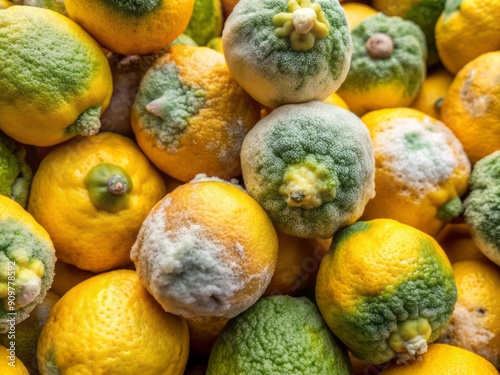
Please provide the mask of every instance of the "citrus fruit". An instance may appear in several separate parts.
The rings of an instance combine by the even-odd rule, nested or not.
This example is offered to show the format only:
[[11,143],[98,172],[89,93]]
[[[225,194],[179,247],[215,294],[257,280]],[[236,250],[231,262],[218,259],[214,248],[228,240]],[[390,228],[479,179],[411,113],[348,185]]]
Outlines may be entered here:
[[407,365],[391,366],[379,373],[379,375],[469,375],[473,374],[482,375],[498,375],[498,372],[491,363],[479,355],[455,346],[444,344],[436,343],[429,346],[428,352],[422,361],[415,361]]
[[251,98],[236,82],[231,76],[223,55],[207,47],[176,46],[172,47],[154,63],[142,79],[131,114],[132,127],[140,147],[153,163],[164,172],[178,180],[188,182],[200,173],[227,179],[237,176],[241,173],[239,156],[241,145],[246,134],[260,118],[260,105]]
[[366,19],[378,13],[378,11],[372,7],[366,4],[354,2],[350,3],[343,3],[342,7],[345,13],[349,27],[351,31],[360,23]]
[[336,90],[345,79],[349,66],[352,50],[351,38],[344,12],[338,1],[320,0],[260,0],[240,0],[226,20],[222,34],[224,54],[231,72],[239,84],[254,98],[263,105],[272,108],[282,104],[305,102],[312,100],[323,100]]
[[6,0],[0,0],[0,9],[7,9],[9,7],[16,5],[16,4],[10,1]]
[[441,112],[441,119],[454,133],[462,144],[472,164],[474,164],[480,159],[495,151],[500,149],[500,84],[500,71],[498,67],[500,63],[500,50],[481,55],[464,66],[455,77],[444,99]]
[[315,282],[315,277],[321,261],[324,254],[321,247],[311,239],[306,239],[288,235],[277,230],[278,240],[278,255],[276,267],[273,275],[264,295],[288,295],[295,296],[299,295],[310,285]]
[[100,127],[99,117],[109,103],[112,91],[112,77],[107,59],[97,43],[73,21],[51,10],[36,7],[14,6],[0,13],[0,64],[3,68],[0,72],[0,85],[2,89],[0,96],[0,130],[21,143],[39,146],[47,146],[60,143],[76,135],[91,135],[97,133]]
[[179,0],[175,1],[161,0],[108,1],[94,0],[65,0],[65,4],[69,17],[86,29],[99,43],[109,50],[125,55],[146,54],[156,52],[167,46],[182,33],[188,24],[192,14],[195,0]]
[[497,21],[500,16],[500,0],[491,0],[487,1],[475,0],[447,0],[444,9],[437,22],[435,28],[435,37],[437,49],[442,63],[450,73],[456,74],[469,62],[486,52],[495,51],[500,49],[500,39],[498,36],[500,32],[500,23]]
[[257,123],[244,140],[241,153],[242,170],[245,186],[250,194],[266,211],[277,228],[284,233],[299,237],[316,238],[330,238],[338,228],[351,224],[360,217],[367,202],[374,194],[374,168],[373,151],[368,131],[359,118],[352,113],[341,108],[324,102],[313,101],[308,103],[283,105],[277,108]]
[[188,24],[183,33],[189,36],[199,45],[204,46],[208,43],[210,39],[221,36],[223,25],[223,17],[221,0],[195,0],[193,12],[191,16]]
[[223,374],[232,375],[271,374],[314,374],[321,375],[325,374],[346,375],[351,374],[346,350],[338,340],[331,334],[316,307],[311,301],[304,297],[296,298],[288,296],[270,296],[261,299],[247,310],[229,322],[217,339],[210,355],[206,375],[215,375]]
[[166,311],[191,319],[214,318],[232,318],[248,308],[263,294],[274,272],[277,257],[278,245],[276,232],[264,211],[253,199],[240,188],[228,182],[214,181],[189,182],[178,187],[157,203],[143,223],[131,254],[139,276],[149,291]]
[[51,151],[42,161],[33,179],[28,207],[29,211],[51,236],[59,259],[87,271],[99,272],[123,266],[131,262],[129,252],[143,221],[151,208],[167,193],[161,177],[133,141],[116,133],[100,133],[94,136],[74,138]]
[[58,259],[55,266],[55,274],[51,288],[57,295],[61,296],[65,294],[66,292],[79,283],[95,275],[95,273],[83,270],[80,269],[70,264],[64,262]]
[[214,37],[207,42],[206,46],[217,51],[218,52],[223,53],[222,41],[222,37]]
[[366,206],[362,219],[369,220],[376,218],[391,218],[419,229],[431,235],[437,234],[445,224],[460,214],[463,209],[461,197],[466,193],[470,174],[470,164],[460,143],[449,129],[441,122],[413,109],[407,108],[394,108],[369,112],[361,118],[370,131],[375,155],[375,182],[376,196]]
[[65,10],[64,0],[24,0],[23,5],[38,7],[52,10],[61,14],[66,15],[67,15],[66,8]]
[[7,197],[0,195],[0,296],[1,300],[0,307],[0,333],[15,331],[15,325],[26,319],[37,304],[42,301],[53,280],[55,259],[55,251],[51,240],[48,234],[32,216],[22,208],[19,204]]
[[189,348],[189,337],[187,325],[183,319],[165,312],[156,302],[142,284],[133,270],[115,270],[95,276],[79,284],[64,295],[51,310],[49,317],[42,330],[38,344],[38,364],[41,375],[60,373],[96,374],[101,373],[128,375],[133,374],[155,375],[159,374],[182,375],[187,361]]
[[424,35],[419,27],[411,21],[404,20],[398,17],[390,17],[378,12],[377,15],[368,18],[361,22],[352,30],[353,50],[352,58],[348,75],[337,92],[346,102],[352,112],[361,115],[372,110],[394,107],[402,107],[409,106],[420,90],[426,76],[426,64],[425,60],[427,55]]
[[465,208],[464,215],[466,223],[469,225],[473,240],[486,257],[498,265],[500,265],[500,233],[498,229],[500,225],[500,186],[498,182],[500,178],[500,150],[489,155],[482,159],[475,165],[471,174],[469,189],[469,193],[464,203]]
[[13,350],[10,350],[10,345],[8,348],[0,345],[0,370],[3,375],[30,375],[27,369],[24,365],[21,360],[18,359],[15,355],[15,346],[13,346]]
[[191,319],[186,319],[189,328],[190,346],[190,351],[197,354],[206,355],[210,353],[216,339],[229,320],[228,318],[213,318]]
[[33,174],[30,166],[26,160],[26,148],[22,145],[0,132],[0,194],[9,197],[14,200],[22,206],[26,208],[32,177]]
[[453,80],[454,76],[444,69],[440,68],[441,69],[436,69],[428,73],[420,91],[414,101],[412,102],[410,107],[420,111],[436,119],[441,119],[441,110],[444,98]]
[[316,301],[323,317],[332,331],[357,358],[377,364],[396,358],[398,362],[408,362],[422,356],[424,361],[428,343],[435,341],[452,315],[457,293],[451,266],[444,252],[433,238],[415,228],[390,219],[378,219],[370,221],[360,221],[336,233],[329,251],[321,262],[316,285]]
[[500,285],[500,269],[490,262],[476,261],[461,261],[452,265],[458,292],[457,302],[451,319],[440,337],[439,341],[463,348],[479,355],[491,362],[495,367],[500,368],[500,327],[498,323],[500,318],[500,299],[498,292]]
[[455,223],[453,222],[446,225],[438,234],[435,238],[444,250],[452,264],[461,261],[467,260],[488,261],[488,259],[480,250],[471,237],[469,226],[465,223]]
[[349,108],[346,102],[336,93],[333,93],[325,99],[324,102],[332,104],[347,110],[349,110]]
[[37,358],[37,345],[39,336],[42,329],[47,320],[51,309],[59,299],[59,296],[49,290],[42,302],[36,305],[28,318],[17,325],[12,333],[7,333],[0,335],[0,344],[8,348],[13,340],[15,344],[15,354],[22,362],[30,372],[38,373]]
[[416,23],[421,28],[425,35],[428,54],[427,61],[427,65],[432,65],[439,62],[439,57],[436,46],[435,37],[435,26],[439,17],[444,9],[445,4],[445,0],[373,0],[373,7],[387,15],[392,16],[398,16]]

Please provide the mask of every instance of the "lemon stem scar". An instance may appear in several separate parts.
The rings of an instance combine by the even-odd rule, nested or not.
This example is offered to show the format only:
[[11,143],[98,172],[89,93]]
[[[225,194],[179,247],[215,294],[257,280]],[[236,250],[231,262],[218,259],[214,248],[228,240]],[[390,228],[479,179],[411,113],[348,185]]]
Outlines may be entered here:
[[314,47],[316,38],[323,39],[327,37],[330,30],[330,26],[328,21],[325,17],[320,4],[310,2],[310,0],[290,0],[288,3],[288,12],[282,12],[275,15],[272,21],[276,29],[276,36],[283,38],[288,37],[290,40],[290,45],[293,50],[300,51],[307,51]]
[[389,339],[389,345],[397,354],[396,362],[399,364],[407,363],[416,359],[427,351],[428,345],[428,341],[432,333],[432,329],[427,319],[423,318],[417,318],[403,321],[398,324],[397,329],[390,334]]
[[365,44],[365,49],[367,53],[372,59],[379,60],[387,59],[392,56],[394,49],[394,44],[392,38],[385,34],[381,33],[376,33],[370,37]]
[[331,201],[335,198],[337,181],[332,176],[331,172],[319,164],[312,160],[306,158],[306,162],[290,166],[286,171],[284,175],[283,182],[279,189],[279,193],[286,198],[288,206],[310,209],[318,207],[327,202]]
[[[9,297],[14,293],[15,300],[14,309],[16,310],[26,306],[35,300],[41,292],[42,282],[42,278],[44,274],[44,265],[39,259],[33,258],[30,259],[30,252],[22,246],[10,251],[8,256],[0,265],[1,269],[6,271],[0,274],[0,297],[2,300],[4,309],[8,312],[12,312],[12,306],[9,302]],[[15,271],[14,281],[8,278],[13,276],[8,271]],[[11,270],[12,264],[15,264],[15,269]]]
[[445,98],[441,97],[434,102],[434,109],[439,113],[441,112],[442,106]]
[[444,204],[437,209],[437,218],[444,221],[449,221],[457,217],[462,213],[463,209],[463,205],[461,199],[457,196]]
[[96,134],[99,130],[101,126],[100,117],[102,107],[101,105],[97,105],[89,108],[80,114],[73,124],[72,124],[65,129],[65,134],[73,134],[77,135],[88,136]]
[[129,175],[122,167],[107,163],[101,163],[93,168],[87,175],[84,180],[86,186],[88,190],[91,201],[96,208],[100,210],[105,210],[111,212],[117,212],[128,207],[130,200],[130,192],[132,191],[133,185]]

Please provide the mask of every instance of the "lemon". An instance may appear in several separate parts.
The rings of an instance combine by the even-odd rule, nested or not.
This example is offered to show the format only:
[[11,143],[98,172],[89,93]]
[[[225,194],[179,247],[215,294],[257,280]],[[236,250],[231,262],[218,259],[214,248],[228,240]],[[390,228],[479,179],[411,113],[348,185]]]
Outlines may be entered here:
[[228,323],[216,341],[208,362],[207,375],[216,375],[223,374],[232,375],[309,374],[321,375],[325,374],[346,375],[351,374],[346,350],[338,340],[331,334],[316,307],[310,300],[304,297],[298,298],[286,296],[269,296],[261,299],[246,311]]
[[150,292],[166,311],[189,319],[220,318],[232,318],[248,308],[263,294],[274,272],[277,257],[278,245],[276,232],[265,212],[246,192],[232,183],[208,179],[187,183],[176,188],[155,205],[143,223],[131,252],[131,256],[139,276]]
[[228,180],[241,174],[239,154],[244,137],[260,118],[260,105],[251,98],[235,81],[229,71],[223,55],[207,47],[198,47],[177,45],[172,47],[154,63],[142,79],[131,114],[132,128],[141,149],[159,169],[177,180],[188,182],[198,174],[202,173]]
[[491,362],[495,367],[500,368],[500,325],[498,324],[500,312],[500,299],[498,292],[500,285],[500,271],[498,267],[490,262],[478,261],[463,261],[452,264],[458,291],[458,299],[451,319],[440,337],[439,341],[463,348],[477,354]]
[[26,207],[33,173],[30,166],[26,161],[26,149],[23,145],[0,133],[0,194],[11,198],[24,207]]
[[472,164],[495,151],[500,149],[500,84],[500,72],[497,68],[500,64],[500,50],[481,55],[468,63],[458,72],[450,86],[443,102],[441,112],[441,119],[454,133],[460,141]]
[[130,249],[134,242],[141,224],[151,209],[166,193],[164,183],[160,175],[132,140],[114,133],[106,132],[90,137],[80,137],[60,145],[49,153],[42,161],[33,179],[28,210],[50,235],[54,244],[58,258],[86,271],[101,272],[130,264]]
[[422,361],[415,361],[406,365],[392,366],[379,373],[381,375],[469,375],[473,374],[482,375],[498,375],[498,372],[493,365],[484,358],[471,352],[455,346],[435,343],[429,346],[428,352]]
[[15,346],[12,347],[13,348],[11,351],[11,346],[7,347],[0,345],[0,370],[3,375],[30,375],[27,369],[22,362],[22,361],[17,358],[15,354]]
[[16,4],[8,0],[0,0],[0,9],[7,9],[9,7],[16,5]]
[[461,144],[451,131],[441,122],[413,109],[405,108],[393,108],[369,112],[361,118],[368,128],[372,137],[376,166],[375,179],[376,197],[367,203],[362,217],[363,221],[378,218],[391,218],[412,226],[434,236],[451,220],[460,215],[463,209],[462,198],[467,190],[471,166]]
[[0,307],[0,333],[12,333],[15,329],[15,325],[28,318],[30,312],[42,301],[51,285],[54,275],[55,253],[53,244],[46,230],[27,212],[16,202],[0,194],[0,296],[1,300]]
[[205,46],[213,38],[221,36],[223,27],[223,17],[221,0],[195,0],[193,12],[184,33],[192,38],[198,45]]
[[353,2],[346,3],[342,3],[342,7],[344,11],[351,31],[360,23],[366,19],[377,14],[379,12],[369,5],[361,3]]
[[336,93],[333,93],[325,99],[324,102],[332,104],[347,110],[349,111],[349,108],[346,102]]
[[135,272],[131,270],[116,270],[95,276],[79,284],[64,295],[51,310],[49,317],[42,330],[38,344],[38,362],[41,375],[70,373],[87,374],[108,373],[106,374],[182,375],[186,365],[189,351],[189,337],[187,325],[183,319],[167,313],[160,307],[143,286]]
[[70,264],[64,262],[58,259],[55,266],[55,275],[50,289],[60,296],[63,296],[66,292],[79,283],[95,275],[95,273],[83,270],[80,269]]
[[385,16],[382,12],[368,18],[361,22],[352,30],[353,48],[352,59],[347,77],[337,92],[346,102],[352,112],[360,116],[368,111],[387,108],[409,106],[419,92],[426,76],[426,62],[427,51],[424,34],[418,26],[412,22],[396,17]]
[[345,79],[349,66],[352,50],[351,38],[345,15],[338,1],[322,0],[260,0],[240,0],[236,5],[226,21],[222,35],[224,53],[230,70],[236,80],[252,97],[265,106],[272,108],[282,104],[305,102],[312,100],[323,100],[336,90]]
[[473,240],[485,256],[498,265],[500,265],[500,233],[498,229],[500,224],[500,187],[498,183],[500,176],[500,150],[481,159],[474,167],[471,176],[469,187],[469,194],[464,202],[465,209],[464,213],[465,221],[469,225]]
[[441,119],[441,110],[447,91],[453,80],[454,76],[445,69],[441,68],[428,72],[421,89],[414,101],[412,102],[410,107],[418,110],[436,119]]
[[2,90],[0,94],[0,130],[21,143],[39,146],[48,146],[63,142],[76,135],[91,135],[97,133],[101,125],[99,119],[100,115],[108,105],[112,91],[112,78],[108,62],[98,44],[83,30],[68,18],[48,9],[24,6],[15,6],[0,12],[0,64],[3,68],[0,72],[0,86]]
[[66,8],[65,10],[64,0],[24,0],[23,5],[31,6],[49,9],[64,15],[67,15]]
[[390,219],[379,219],[370,221],[360,221],[336,233],[329,251],[321,262],[316,285],[316,301],[323,317],[332,331],[357,358],[377,364],[396,358],[398,362],[408,362],[422,356],[424,362],[428,344],[436,340],[451,317],[457,297],[457,292],[451,266],[444,252],[433,238],[414,228]]
[[500,25],[497,21],[500,16],[500,0],[446,0],[445,7],[436,24],[435,29],[436,44],[440,59],[445,67],[453,74],[457,74],[462,67],[482,54],[500,49],[500,39],[498,36],[500,32]]
[[329,238],[339,228],[353,223],[360,217],[367,202],[374,194],[374,166],[373,149],[366,126],[352,113],[341,108],[324,102],[314,101],[307,103],[282,105],[260,120],[248,134],[243,143],[241,154],[242,169],[245,186],[250,194],[266,211],[277,228],[284,233],[299,237],[314,238]]
[[139,0],[127,1],[113,0],[109,1],[93,0],[65,0],[65,4],[69,17],[79,24],[86,30],[101,44],[107,49],[124,55],[147,54],[157,52],[166,47],[178,37],[185,29],[192,14],[195,0],[179,0],[175,1],[161,0],[151,0],[143,1]]

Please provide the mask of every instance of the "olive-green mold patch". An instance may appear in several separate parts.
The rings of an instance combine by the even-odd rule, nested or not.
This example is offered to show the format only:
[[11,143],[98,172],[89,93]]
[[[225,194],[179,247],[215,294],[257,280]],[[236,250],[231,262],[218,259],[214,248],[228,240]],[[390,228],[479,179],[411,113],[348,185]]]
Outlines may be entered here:
[[[353,53],[349,72],[346,79],[340,88],[338,92],[360,93],[360,94],[376,90],[381,87],[390,86],[403,87],[406,95],[410,97],[417,94],[425,80],[427,51],[425,36],[420,28],[413,22],[396,17],[390,17],[379,13],[362,22],[352,30]],[[366,51],[365,46],[368,39],[376,33],[385,34],[393,40],[394,48],[392,55],[386,59],[373,60]]]
[[[176,149],[179,144],[179,138],[188,128],[190,119],[199,113],[206,103],[206,92],[201,86],[195,87],[185,84],[180,76],[179,67],[174,63],[168,63],[161,66],[154,66],[146,75],[141,82],[133,108],[138,113],[142,126],[151,134],[158,146],[167,149]],[[155,102],[155,114],[146,108]]]
[[460,197],[455,197],[441,206],[437,210],[437,218],[444,221],[449,221],[459,216],[463,211],[463,205]]
[[[40,294],[44,296],[46,292],[50,287],[52,282],[55,262],[55,256],[54,251],[48,243],[38,238],[33,234],[24,226],[16,220],[12,219],[0,220],[0,258],[3,268],[5,261],[13,260],[13,252],[20,248],[24,249],[28,255],[30,259],[38,259],[44,264],[44,274],[42,277],[42,284]],[[0,320],[8,319],[7,311],[3,303],[0,303]],[[26,306],[20,310],[29,309],[41,301],[37,298]]]
[[73,123],[67,127],[64,131],[65,134],[72,135],[77,134],[87,136],[96,134],[100,128],[101,124],[100,117],[102,106],[99,104],[89,108],[81,113]]
[[229,375],[252,374],[266,375],[313,374],[321,375],[325,374],[346,375],[351,373],[350,365],[345,348],[328,329],[315,305],[305,297],[297,298],[286,296],[270,296],[262,299],[240,315],[229,322],[218,338],[210,355],[207,371],[207,375],[214,375],[225,374]]
[[346,241],[350,240],[351,236],[355,235],[355,234],[364,232],[370,229],[373,224],[369,221],[358,221],[351,225],[341,229],[334,234],[329,250],[330,251],[335,251],[336,248],[340,246]]
[[218,37],[222,34],[223,20],[222,9],[220,0],[215,1],[213,0],[195,0],[193,12],[188,25],[184,31],[184,33],[190,37],[199,45],[205,46],[211,38]]
[[[40,8],[25,7],[12,7],[0,13],[0,85],[0,105],[14,105],[18,100],[34,105],[44,111],[49,111],[58,108],[87,90],[99,67],[99,61],[92,56],[90,51],[97,48],[94,44],[90,44],[90,37],[86,40],[77,38],[69,26],[60,21],[53,13]],[[10,10],[18,8],[15,12]]]
[[393,352],[387,345],[387,338],[396,328],[396,323],[420,317],[426,318],[432,329],[432,333],[429,342],[436,340],[444,327],[451,317],[457,297],[457,291],[451,267],[442,260],[431,241],[426,240],[421,242],[417,270],[406,278],[398,285],[390,285],[377,296],[359,296],[356,312],[351,314],[346,312],[336,313],[330,318],[335,321],[337,326],[343,326],[342,332],[349,332],[349,335],[337,335],[351,350],[358,357],[374,363],[383,363],[393,358]]
[[160,8],[164,0],[98,0],[98,2],[108,9],[113,12],[117,12],[126,16],[130,18],[140,18],[146,16],[151,13]]

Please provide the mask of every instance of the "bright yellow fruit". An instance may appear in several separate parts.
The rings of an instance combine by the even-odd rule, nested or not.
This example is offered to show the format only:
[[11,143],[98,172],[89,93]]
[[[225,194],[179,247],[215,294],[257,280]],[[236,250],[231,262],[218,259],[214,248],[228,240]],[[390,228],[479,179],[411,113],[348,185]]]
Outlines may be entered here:
[[7,348],[0,345],[0,373],[3,375],[30,375],[27,369],[21,361],[15,355],[15,348],[11,351]]
[[131,262],[129,253],[142,223],[149,211],[166,193],[164,182],[159,174],[132,140],[114,133],[100,133],[96,136],[76,138],[55,148],[42,161],[34,177],[28,206],[28,210],[47,231],[53,240],[57,256],[63,261],[88,271],[99,272],[123,266]]
[[436,119],[441,119],[441,110],[444,99],[449,87],[453,80],[454,76],[445,69],[438,69],[428,73],[420,91],[416,98],[412,103],[410,107],[418,110]]
[[117,270],[98,275],[79,284],[64,295],[52,309],[47,322],[42,330],[38,345],[38,362],[41,375],[64,374],[92,375],[96,374],[145,375],[182,375],[186,364],[189,350],[189,337],[187,325],[183,319],[165,312],[156,302],[144,287],[134,271],[130,270]]
[[65,0],[65,4],[69,17],[86,29],[98,42],[111,51],[126,55],[147,54],[160,51],[171,43],[184,31],[188,24],[193,11],[195,0],[178,0],[174,1],[164,0],[132,1],[110,0]]
[[349,27],[351,31],[360,23],[365,20],[365,19],[377,14],[379,11],[366,4],[354,2],[350,3],[343,3],[342,7],[345,13]]

